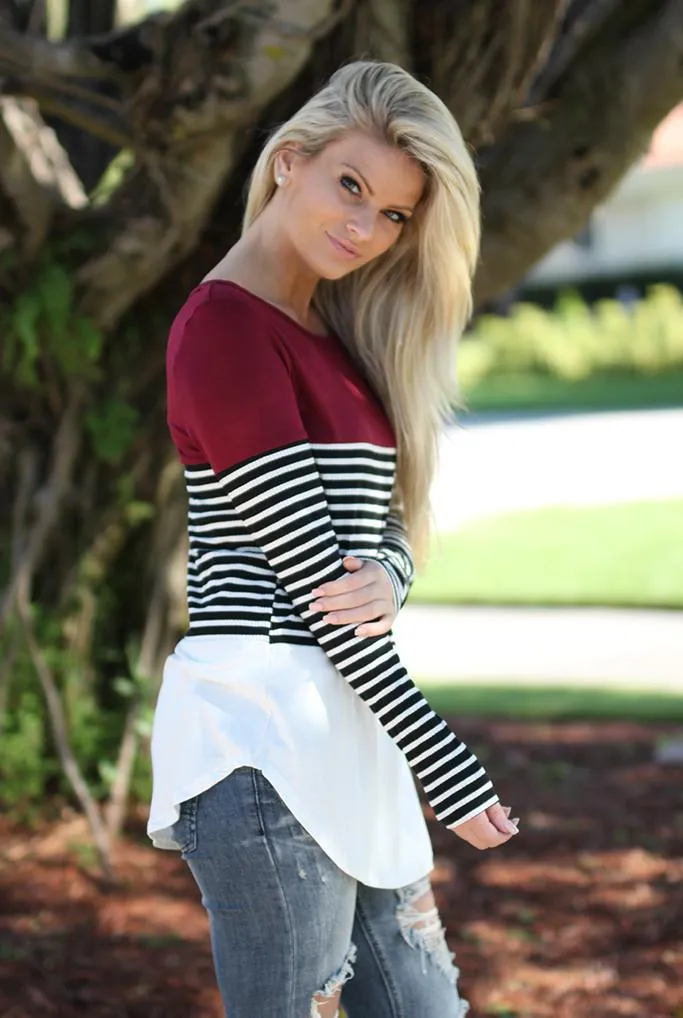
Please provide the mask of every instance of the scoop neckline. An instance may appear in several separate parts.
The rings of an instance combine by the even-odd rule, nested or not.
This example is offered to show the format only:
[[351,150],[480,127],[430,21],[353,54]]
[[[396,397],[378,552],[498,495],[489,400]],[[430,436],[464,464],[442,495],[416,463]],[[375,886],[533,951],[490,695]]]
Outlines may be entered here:
[[197,287],[198,288],[212,284],[218,284],[232,286],[266,307],[284,319],[292,326],[312,337],[319,340],[328,340],[333,338],[333,334],[329,333],[321,334],[307,328],[297,321],[284,311],[266,299],[262,297],[238,283],[232,280],[219,278],[208,278],[200,282]]

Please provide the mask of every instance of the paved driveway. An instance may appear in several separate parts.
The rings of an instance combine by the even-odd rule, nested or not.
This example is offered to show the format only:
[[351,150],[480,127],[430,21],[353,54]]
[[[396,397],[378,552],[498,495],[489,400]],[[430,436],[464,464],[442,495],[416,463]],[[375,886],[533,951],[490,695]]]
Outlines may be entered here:
[[556,683],[683,693],[683,613],[674,611],[625,610],[602,608],[564,608],[408,605],[401,613],[394,628],[397,647],[408,672],[417,679],[525,684]]
[[470,519],[523,509],[554,505],[579,505],[667,498],[683,498],[683,408],[502,418],[498,416],[467,417],[446,432],[441,443],[441,466],[431,495],[438,530],[454,530]]
[[[551,505],[580,505],[683,497],[683,409],[650,410],[504,418],[500,415],[465,419],[444,434],[440,468],[432,493],[437,529],[447,532],[479,517]],[[683,613],[592,608],[459,607],[408,605],[401,613],[395,627],[397,646],[412,675],[423,679],[531,682],[557,681],[683,691]]]

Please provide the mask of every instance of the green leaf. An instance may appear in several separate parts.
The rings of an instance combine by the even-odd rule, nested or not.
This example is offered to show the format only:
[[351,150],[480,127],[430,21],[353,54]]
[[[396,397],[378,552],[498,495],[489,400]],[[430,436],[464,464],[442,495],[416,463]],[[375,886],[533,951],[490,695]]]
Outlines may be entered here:
[[104,342],[104,336],[103,332],[95,327],[91,320],[80,315],[75,321],[74,325],[83,354],[86,359],[94,363],[98,361],[102,353]]
[[14,368],[17,381],[28,386],[34,386],[37,382],[37,376],[36,367],[40,346],[38,323],[40,315],[40,305],[33,291],[24,291],[18,296],[11,319],[11,327],[18,341],[15,349],[17,360]]
[[86,423],[96,455],[105,463],[115,464],[120,461],[133,442],[140,415],[136,409],[121,400],[111,399],[96,409],[89,412],[86,418]]
[[128,504],[125,509],[125,515],[127,520],[133,525],[137,525],[150,519],[154,516],[155,508],[153,504],[145,501],[137,500]]
[[116,693],[125,698],[129,698],[136,692],[136,685],[129,677],[119,676],[113,681],[112,686]]
[[64,266],[55,261],[51,261],[43,266],[36,284],[47,329],[49,333],[51,347],[56,350],[68,336],[69,330],[69,324],[72,313],[73,286],[71,276]]
[[109,760],[104,759],[99,761],[97,767],[99,775],[104,785],[108,788],[112,787],[116,772],[115,764]]

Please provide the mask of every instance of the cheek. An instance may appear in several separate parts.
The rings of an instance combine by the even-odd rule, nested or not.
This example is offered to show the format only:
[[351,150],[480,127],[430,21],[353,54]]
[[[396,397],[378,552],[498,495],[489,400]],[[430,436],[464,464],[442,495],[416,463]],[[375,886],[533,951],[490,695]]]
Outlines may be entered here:
[[302,188],[298,205],[298,210],[305,220],[306,228],[315,230],[319,226],[342,220],[346,210],[339,194],[335,181],[330,182],[325,180],[311,180]]
[[396,226],[386,219],[384,223],[379,222],[376,229],[373,239],[374,255],[376,257],[390,249],[398,240],[401,235],[401,231],[395,227]]

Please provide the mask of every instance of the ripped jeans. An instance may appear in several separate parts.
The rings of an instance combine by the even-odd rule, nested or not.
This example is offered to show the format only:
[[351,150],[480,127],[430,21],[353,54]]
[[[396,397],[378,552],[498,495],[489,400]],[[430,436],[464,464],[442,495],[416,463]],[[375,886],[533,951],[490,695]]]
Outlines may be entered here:
[[295,818],[261,771],[241,766],[216,785],[182,804],[179,821],[169,830],[199,888],[208,913],[216,978],[228,1018],[314,1018],[337,1015],[332,998],[339,999],[348,1018],[463,1018],[470,1008],[457,991],[458,969],[453,965],[427,878],[397,890],[366,887],[338,868]]

